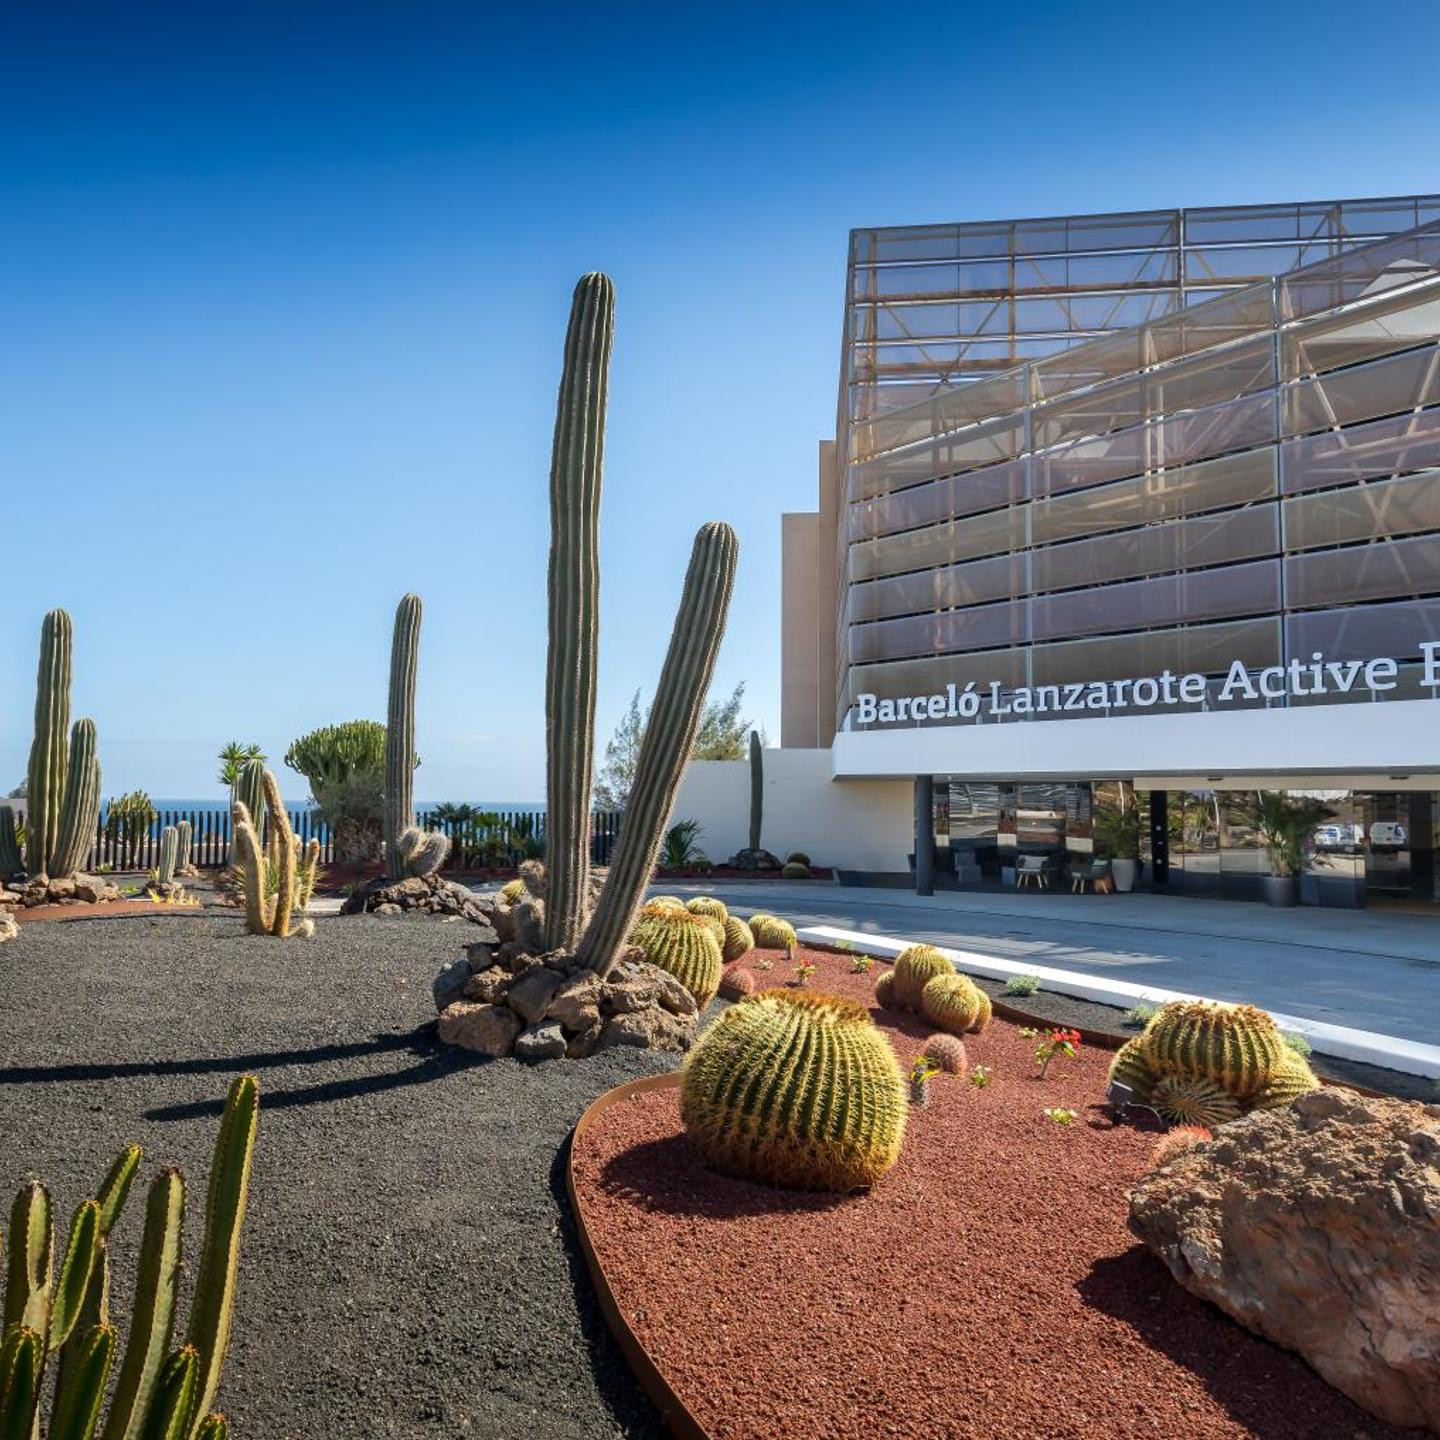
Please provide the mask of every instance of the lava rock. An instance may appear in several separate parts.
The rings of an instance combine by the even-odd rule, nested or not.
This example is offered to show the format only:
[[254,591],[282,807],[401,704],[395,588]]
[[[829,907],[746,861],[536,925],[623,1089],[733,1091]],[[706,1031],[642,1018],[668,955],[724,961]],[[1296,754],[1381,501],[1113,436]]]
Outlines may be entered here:
[[517,1060],[532,1063],[565,1056],[567,1048],[567,1041],[559,1022],[551,1021],[529,1025],[515,1040],[513,1053]]
[[569,1031],[582,1031],[587,1029],[600,1019],[599,1004],[605,984],[594,971],[582,970],[562,982],[552,996],[547,1013],[549,1017],[558,1021]]
[[512,981],[505,996],[506,1003],[525,1021],[532,1024],[543,1018],[563,977],[542,963],[532,966]]
[[493,966],[491,968],[471,976],[465,985],[463,998],[480,1003],[499,1003],[504,999],[511,981],[509,973],[501,967]]
[[614,1046],[667,1051],[687,1051],[693,1042],[696,1026],[695,1016],[687,1020],[653,1006],[645,1009],[615,1015],[606,1021],[595,1048],[602,1050]]
[[1211,1143],[1195,1148],[1143,1180],[1130,1196],[1130,1225],[1183,1286],[1273,1342],[1298,1352],[1324,1378],[1367,1410],[1396,1426],[1440,1426],[1440,1106],[1374,1098],[1328,1088],[1303,1095],[1287,1108],[1254,1113],[1223,1127]]
[[18,924],[11,913],[5,910],[0,910],[0,944],[12,941],[18,938],[19,930]]
[[460,1001],[452,1004],[439,1017],[436,1029],[441,1040],[481,1055],[499,1057],[511,1054],[522,1026],[519,1018],[505,1005],[483,1004]]

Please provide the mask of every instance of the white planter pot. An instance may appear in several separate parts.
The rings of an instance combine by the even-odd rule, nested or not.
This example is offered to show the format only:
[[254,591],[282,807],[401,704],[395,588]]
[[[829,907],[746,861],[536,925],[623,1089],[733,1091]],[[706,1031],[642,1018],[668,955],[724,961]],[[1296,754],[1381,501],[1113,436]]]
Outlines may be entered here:
[[1111,874],[1117,892],[1126,893],[1133,891],[1138,871],[1138,862],[1132,858],[1113,858],[1111,862]]

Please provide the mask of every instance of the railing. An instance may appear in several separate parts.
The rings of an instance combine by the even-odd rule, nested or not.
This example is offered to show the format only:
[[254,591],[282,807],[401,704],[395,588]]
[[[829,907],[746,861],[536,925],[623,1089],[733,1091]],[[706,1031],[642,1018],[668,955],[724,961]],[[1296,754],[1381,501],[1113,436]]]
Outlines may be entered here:
[[[92,872],[107,867],[117,870],[151,870],[158,865],[163,828],[188,820],[192,828],[191,863],[202,869],[220,869],[230,863],[232,828],[229,814],[219,809],[160,809],[150,823],[128,828],[122,815],[115,824],[102,817],[86,868]],[[419,813],[416,821],[426,828],[442,830],[453,839],[445,870],[511,869],[524,859],[543,855],[546,820],[544,812],[516,811],[488,811],[438,819],[433,811]],[[313,809],[288,809],[290,824],[303,844],[314,837],[321,846],[321,864],[335,863],[334,835]],[[591,864],[608,865],[620,827],[620,812],[593,812],[591,819]]]

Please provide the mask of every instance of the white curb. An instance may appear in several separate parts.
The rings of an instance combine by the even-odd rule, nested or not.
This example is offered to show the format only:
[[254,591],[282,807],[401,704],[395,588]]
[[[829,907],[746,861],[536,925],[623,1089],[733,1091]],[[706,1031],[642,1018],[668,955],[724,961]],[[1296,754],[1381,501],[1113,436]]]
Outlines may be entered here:
[[[1140,1002],[1155,1004],[1209,998],[1148,985],[1028,963],[1011,961],[971,951],[938,946],[961,970],[999,980],[1020,974],[1037,976],[1045,989],[1127,1009]],[[1303,1035],[1317,1052],[1426,1077],[1440,1078],[1440,1047],[1271,1011],[1280,1028]],[[839,941],[861,953],[892,959],[915,942],[823,925],[800,928],[796,933],[799,941],[835,946]]]

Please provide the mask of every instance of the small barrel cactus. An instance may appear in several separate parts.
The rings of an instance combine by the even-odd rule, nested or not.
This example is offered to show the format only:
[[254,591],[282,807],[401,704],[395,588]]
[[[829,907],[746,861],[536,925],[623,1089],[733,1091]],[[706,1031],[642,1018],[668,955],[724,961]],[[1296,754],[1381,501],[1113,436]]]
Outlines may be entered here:
[[1116,1053],[1109,1068],[1108,1082],[1122,1084],[1134,1092],[1134,1099],[1139,1103],[1148,1104],[1153,1078],[1149,1063],[1139,1039],[1137,1038],[1126,1042]]
[[695,896],[684,907],[692,914],[709,916],[723,922],[727,919],[729,914],[728,909],[723,902],[716,897],[710,896]]
[[500,896],[509,904],[515,904],[525,897],[528,892],[524,879],[516,877],[501,887]]
[[954,965],[942,952],[932,946],[921,944],[907,947],[895,960],[892,972],[893,978],[890,1001],[884,1002],[914,1012],[920,1012],[922,994],[927,983],[935,977],[955,974]]
[[1273,1072],[1267,1085],[1249,1098],[1249,1109],[1272,1109],[1288,1104],[1301,1095],[1319,1088],[1321,1082],[1303,1057],[1292,1051],[1283,1058],[1278,1069]]
[[809,878],[810,871],[808,866],[797,862],[788,862],[783,865],[781,872],[782,878],[795,879]]
[[1183,1001],[1166,1004],[1148,1024],[1140,1039],[1156,1076],[1174,1073],[1209,1079],[1240,1101],[1264,1089],[1289,1052],[1273,1019],[1264,1011],[1249,1005],[1223,1005],[1200,1001]]
[[989,995],[968,978],[953,971],[938,975],[926,983],[921,994],[921,1013],[939,1028],[955,1035],[983,1031],[991,1018],[992,1006]]
[[930,1036],[923,1047],[922,1055],[934,1061],[946,1074],[963,1074],[969,1069],[965,1043],[956,1035],[942,1032]]
[[688,911],[648,906],[643,908],[630,937],[631,943],[642,949],[650,962],[671,974],[691,993],[701,1011],[712,1001],[719,986],[723,965],[719,944],[710,928],[714,922],[707,917],[691,915]]
[[873,1185],[899,1159],[909,1097],[906,1081],[890,1043],[858,1003],[821,993],[771,988],[733,1006],[710,1027],[687,1060],[681,1081],[681,1116],[687,1135],[711,1167],[723,1173],[785,1188],[845,1192]]
[[877,979],[874,986],[874,995],[877,1002],[882,1008],[891,1008],[894,1004],[894,974],[893,969],[884,971]]
[[687,910],[685,913],[692,914],[692,918],[703,925],[715,939],[717,944],[723,948],[725,933],[725,928],[723,922],[712,915],[704,914],[696,914]]
[[663,895],[651,898],[646,902],[646,906],[658,906],[672,909],[687,910],[688,908],[685,902],[674,896]]
[[754,936],[746,922],[736,916],[729,916],[724,923],[724,937],[722,947],[722,956],[727,964],[735,962],[747,954],[755,947]]
[[757,981],[753,972],[739,964],[729,964],[722,972],[719,989],[720,996],[732,1000],[741,1000],[754,993],[757,987]]
[[1169,1073],[1158,1078],[1151,1088],[1149,1104],[1165,1119],[1175,1124],[1200,1126],[1213,1131],[1242,1113],[1240,1102],[1217,1083],[1204,1077],[1181,1073]]
[[788,949],[798,943],[795,930],[789,922],[762,911],[752,916],[748,922],[756,947],[763,949]]

